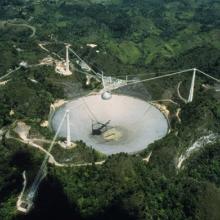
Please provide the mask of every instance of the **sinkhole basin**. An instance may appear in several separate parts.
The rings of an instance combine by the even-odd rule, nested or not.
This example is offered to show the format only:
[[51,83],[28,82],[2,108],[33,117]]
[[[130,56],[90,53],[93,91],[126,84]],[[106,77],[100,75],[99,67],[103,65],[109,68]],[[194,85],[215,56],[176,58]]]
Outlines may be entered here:
[[[66,111],[69,110],[70,130],[71,140],[73,141],[81,140],[96,150],[107,155],[116,154],[122,152],[128,153],[130,154],[138,152],[146,148],[151,143],[163,137],[167,134],[169,128],[167,119],[158,109],[149,103],[137,98],[124,95],[119,95],[113,94],[111,100],[103,100],[100,95],[91,95],[73,100],[60,107],[54,114],[51,123],[52,123],[52,127],[56,132]],[[92,135],[92,124],[98,122],[104,124],[109,121],[110,121],[106,128],[102,130],[104,133],[100,135]],[[67,137],[67,119],[65,119],[58,134],[61,137]],[[100,127],[101,126],[96,124],[95,127]],[[113,131],[113,136],[111,132],[111,131]]]

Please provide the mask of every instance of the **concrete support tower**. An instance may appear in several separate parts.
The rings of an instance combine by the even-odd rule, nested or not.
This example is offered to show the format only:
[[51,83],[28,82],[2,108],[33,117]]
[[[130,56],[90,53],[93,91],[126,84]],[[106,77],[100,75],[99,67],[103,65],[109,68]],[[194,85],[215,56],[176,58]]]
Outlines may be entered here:
[[195,84],[196,73],[197,69],[195,68],[194,67],[193,74],[191,84],[189,96],[187,102],[189,103],[193,101],[194,90]]
[[68,76],[70,72],[69,63],[70,63],[69,58],[69,50],[70,44],[67,44],[66,47],[66,73]]
[[67,128],[67,142],[66,140],[67,147],[70,147],[71,146],[71,142],[70,129],[70,121],[69,110],[67,110],[66,113],[66,120],[67,124],[65,125],[67,125],[66,130]]
[[66,50],[66,59],[61,61],[57,61],[56,64],[55,71],[59,74],[66,76],[72,75],[72,73],[70,69],[69,51],[70,46],[71,46],[70,44],[66,44],[65,46]]

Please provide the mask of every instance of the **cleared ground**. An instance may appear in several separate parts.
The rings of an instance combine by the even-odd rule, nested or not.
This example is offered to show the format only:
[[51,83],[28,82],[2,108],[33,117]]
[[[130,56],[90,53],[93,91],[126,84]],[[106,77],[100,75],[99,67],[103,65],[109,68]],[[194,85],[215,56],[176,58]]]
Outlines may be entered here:
[[[92,96],[82,97],[69,102],[56,111],[52,120],[52,126],[56,131],[66,110],[70,110],[70,122],[71,138],[73,141],[82,140],[88,145],[101,152],[108,155],[115,154],[121,152],[134,153],[142,150],[154,141],[163,137],[167,134],[168,128],[167,120],[159,110],[150,104],[142,100],[132,97],[121,95],[113,95],[111,100],[105,101],[107,100],[102,100],[100,95],[90,95]],[[110,124],[106,128],[110,129],[114,128],[120,134],[118,138],[110,140],[105,140],[104,135],[96,136],[92,135],[92,122],[96,122],[105,123],[110,120]],[[67,131],[66,120],[64,123],[60,131],[59,135],[66,138]]]

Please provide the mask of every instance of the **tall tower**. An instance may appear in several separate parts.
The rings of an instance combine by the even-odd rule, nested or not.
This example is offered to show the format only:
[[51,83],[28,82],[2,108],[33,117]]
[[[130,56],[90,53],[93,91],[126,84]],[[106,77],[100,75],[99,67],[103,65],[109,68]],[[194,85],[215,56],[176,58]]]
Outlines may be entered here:
[[69,50],[70,44],[67,44],[66,47],[66,71],[65,69],[66,73],[66,74],[70,73],[69,62],[70,64],[69,57]]
[[191,84],[190,91],[188,99],[188,103],[192,102],[193,100],[194,91],[195,83],[196,72],[197,70],[195,67],[193,70],[193,74]]
[[70,147],[71,146],[71,142],[70,129],[70,121],[69,110],[67,110],[66,113],[66,120],[67,124],[65,125],[67,125],[66,130],[67,128],[67,147]]

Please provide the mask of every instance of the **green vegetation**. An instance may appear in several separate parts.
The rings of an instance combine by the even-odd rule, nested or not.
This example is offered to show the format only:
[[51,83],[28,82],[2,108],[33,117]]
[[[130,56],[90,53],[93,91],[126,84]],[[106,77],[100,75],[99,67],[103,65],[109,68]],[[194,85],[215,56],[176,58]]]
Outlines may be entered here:
[[93,163],[99,161],[105,160],[106,158],[106,156],[96,151],[92,148],[87,147],[82,141],[78,141],[80,142],[76,142],[76,146],[74,148],[70,149],[64,149],[59,145],[58,144],[53,147],[52,154],[55,158],[57,162],[68,164],[73,164],[73,163],[77,164],[88,163]]
[[22,145],[14,141],[4,141],[4,143],[0,144],[0,185],[0,218],[9,220],[16,216],[16,203],[17,197],[22,187],[22,178],[21,173],[26,170],[28,179],[32,181],[38,169],[41,161],[42,161],[43,155],[40,155],[38,151],[33,149],[28,149],[27,146]]
[[[129,89],[135,92],[141,89],[143,98],[151,96],[153,100],[164,98],[175,100],[179,105],[165,104],[171,113],[171,132],[164,138],[150,145],[145,151],[135,155],[118,154],[107,158],[78,141],[76,149],[63,150],[56,144],[52,152],[58,162],[83,163],[107,160],[102,166],[77,167],[65,168],[48,165],[48,175],[40,186],[36,201],[35,207],[30,214],[23,216],[17,213],[15,207],[17,197],[22,187],[22,172],[26,169],[29,185],[36,174],[44,155],[39,150],[8,138],[5,133],[12,128],[16,121],[21,120],[31,126],[30,135],[35,137],[51,139],[54,134],[51,130],[40,126],[41,122],[48,119],[51,104],[57,99],[70,99],[86,93],[98,85],[95,81],[87,91],[84,90],[85,77],[76,72],[71,77],[63,77],[54,73],[54,66],[34,66],[49,54],[37,45],[43,42],[49,42],[47,49],[64,57],[63,42],[71,43],[73,48],[98,72],[103,70],[107,75],[124,76],[143,78],[157,75],[146,75],[154,71],[160,74],[172,71],[196,67],[218,78],[220,69],[220,45],[219,40],[220,12],[220,2],[212,0],[189,1],[163,0],[54,0],[47,1],[2,0],[0,4],[0,78],[10,70],[18,67],[21,61],[26,61],[30,67],[20,69],[4,79],[9,81],[4,85],[0,85],[0,219],[6,220],[51,219],[107,219],[216,220],[220,219],[219,205],[220,201],[220,144],[218,138],[215,143],[210,143],[193,153],[184,163],[182,169],[177,169],[177,159],[199,138],[211,133],[219,136],[220,126],[220,106],[219,93],[213,92],[213,81],[202,76],[197,78],[196,94],[193,102],[185,105],[177,96],[176,89],[178,82],[183,81],[180,89],[182,96],[187,97],[191,75],[149,82]],[[180,116],[181,123],[176,119],[176,109],[181,108]],[[152,152],[149,164],[141,160]],[[89,42],[99,45],[93,49],[86,46]],[[31,27],[36,28],[36,33],[32,36]],[[46,149],[49,144],[42,144]]]

